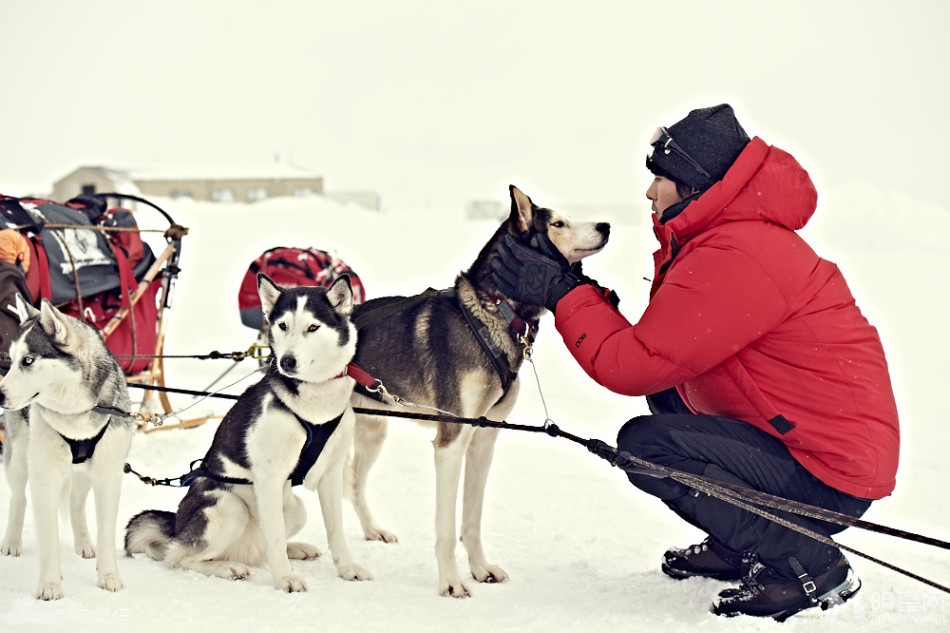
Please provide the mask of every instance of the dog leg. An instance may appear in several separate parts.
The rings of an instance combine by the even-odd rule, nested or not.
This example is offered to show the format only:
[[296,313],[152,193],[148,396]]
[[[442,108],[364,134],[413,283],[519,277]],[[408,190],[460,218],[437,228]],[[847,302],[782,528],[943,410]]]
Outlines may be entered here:
[[69,487],[68,501],[70,512],[70,520],[73,532],[74,548],[77,554],[84,558],[94,558],[97,554],[87,525],[86,504],[92,481],[84,473],[73,473]]
[[487,562],[482,546],[481,535],[481,524],[485,490],[488,475],[493,456],[494,446],[499,430],[492,428],[479,428],[474,431],[472,440],[469,445],[465,460],[465,473],[463,499],[461,540],[468,553],[470,569],[473,576],[478,582],[503,582],[509,577],[504,570]]
[[10,420],[14,414],[19,416],[19,412],[11,412],[6,413],[7,423],[7,433],[3,459],[6,478],[11,490],[11,494],[5,535],[0,545],[0,555],[20,556],[22,548],[22,532],[27,504],[26,489],[28,481],[27,437],[28,429],[22,424],[16,429]]
[[44,468],[31,469],[30,478],[30,492],[32,497],[40,563],[40,572],[36,598],[44,600],[57,600],[63,597],[61,558],[58,524],[58,513],[61,491],[66,482],[70,466],[68,461],[50,459],[34,450],[35,442],[31,442],[31,450],[30,461],[35,464],[45,464]]
[[472,594],[463,582],[459,573],[455,556],[455,547],[457,535],[456,526],[456,515],[458,492],[463,458],[472,435],[473,427],[465,426],[459,430],[457,437],[443,444],[438,436],[434,442],[436,478],[436,556],[439,569],[439,595],[450,597],[468,597]]
[[372,574],[354,562],[350,552],[344,535],[342,509],[342,498],[343,484],[342,469],[338,467],[328,470],[316,485],[327,534],[329,548],[340,577],[349,580],[373,580]]
[[204,544],[204,549],[195,549],[178,540],[172,541],[164,562],[167,567],[193,570],[206,575],[231,580],[243,580],[250,575],[249,560],[235,560],[253,550],[260,550],[260,545],[248,543],[248,539],[257,539],[261,536],[251,523],[251,512],[243,499],[232,493],[224,493],[219,496],[215,502],[181,526],[181,534],[201,534],[189,542]]
[[[289,500],[284,503],[284,520],[288,539],[298,533],[306,525],[307,515],[306,508],[303,501],[298,495],[291,493]],[[287,542],[287,554],[289,559],[300,560],[311,560],[321,556],[320,550],[311,544],[299,542]]]
[[254,493],[257,504],[257,514],[266,546],[267,554],[276,587],[288,593],[307,591],[306,583],[294,573],[289,561],[287,550],[287,537],[283,511],[285,494],[291,494],[289,482],[277,479],[269,473],[254,472]]
[[368,474],[379,455],[388,430],[388,420],[382,416],[359,414],[357,418],[354,437],[354,454],[351,464],[351,500],[362,527],[366,539],[394,543],[398,541],[396,536],[378,526],[370,511],[367,499],[367,486]]
[[123,588],[116,561],[116,530],[121,484],[122,469],[113,464],[109,464],[109,472],[97,473],[93,481],[93,487],[96,515],[98,556],[97,560],[98,586],[103,589],[114,592]]

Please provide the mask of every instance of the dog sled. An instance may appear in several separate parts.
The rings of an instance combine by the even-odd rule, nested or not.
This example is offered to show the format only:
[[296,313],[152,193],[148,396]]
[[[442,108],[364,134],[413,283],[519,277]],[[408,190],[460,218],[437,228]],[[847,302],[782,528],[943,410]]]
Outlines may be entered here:
[[[12,264],[21,270],[30,301],[36,306],[45,298],[65,313],[77,317],[100,330],[107,346],[119,362],[128,383],[145,389],[138,411],[152,411],[155,395],[165,414],[171,413],[172,409],[165,391],[147,387],[165,388],[163,353],[167,313],[178,274],[182,240],[188,230],[175,223],[166,211],[146,199],[120,193],[99,193],[79,196],[65,203],[33,198],[18,198],[0,195],[0,228],[17,232],[23,240]],[[167,223],[167,228],[149,229],[139,227],[139,216],[146,210],[156,213]],[[157,255],[145,235],[159,233],[164,243]],[[3,318],[10,318],[11,307],[0,304]]]

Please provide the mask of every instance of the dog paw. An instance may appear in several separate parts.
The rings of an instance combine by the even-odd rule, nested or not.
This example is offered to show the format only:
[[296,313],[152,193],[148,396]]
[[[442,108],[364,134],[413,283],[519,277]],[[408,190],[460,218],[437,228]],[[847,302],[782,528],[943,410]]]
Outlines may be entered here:
[[75,550],[78,555],[85,559],[95,558],[96,556],[95,548],[91,541],[87,541],[83,542],[75,542]]
[[46,601],[63,599],[63,590],[61,582],[47,582],[39,585],[36,595],[37,599]]
[[377,528],[366,530],[364,533],[366,540],[371,541],[380,541],[386,543],[394,543],[398,542],[397,536],[385,530]]
[[461,579],[454,582],[447,582],[443,583],[440,589],[440,595],[444,597],[461,598],[466,598],[471,597],[471,593],[465,584],[461,582]]
[[118,573],[105,573],[100,575],[98,585],[101,588],[108,591],[115,592],[123,588],[123,584]]
[[287,555],[289,559],[302,560],[311,560],[321,556],[320,550],[316,547],[307,543],[295,542],[291,542],[287,544]]
[[498,583],[507,581],[509,577],[505,571],[499,567],[491,565],[488,565],[479,570],[472,569],[472,574],[474,579],[481,583]]
[[373,575],[369,571],[354,563],[346,565],[340,565],[338,569],[340,577],[346,580],[357,581],[370,581],[374,579]]
[[296,576],[291,575],[277,579],[275,584],[278,589],[288,593],[303,592],[307,591],[306,583],[300,578]]
[[4,541],[0,546],[0,555],[16,557],[20,556],[22,548],[22,543],[18,541]]
[[250,569],[245,565],[237,563],[233,563],[228,565],[226,578],[233,580],[244,580],[250,576]]

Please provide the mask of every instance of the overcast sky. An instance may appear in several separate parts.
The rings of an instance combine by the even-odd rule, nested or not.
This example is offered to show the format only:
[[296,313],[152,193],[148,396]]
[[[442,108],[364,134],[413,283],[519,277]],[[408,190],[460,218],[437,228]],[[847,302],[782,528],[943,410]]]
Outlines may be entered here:
[[950,173],[950,2],[943,0],[650,1],[628,0],[326,1],[318,0],[85,0],[74,2],[0,0],[0,190],[47,186],[82,164],[122,168],[174,163],[246,164],[287,159],[325,177],[327,190],[375,190],[386,208],[459,206],[472,199],[507,199],[507,185],[514,182],[541,203],[641,204],[648,179],[643,163],[649,136],[658,125],[674,123],[693,108],[729,101],[748,132],[793,153],[822,188],[856,179],[950,207],[946,184]]

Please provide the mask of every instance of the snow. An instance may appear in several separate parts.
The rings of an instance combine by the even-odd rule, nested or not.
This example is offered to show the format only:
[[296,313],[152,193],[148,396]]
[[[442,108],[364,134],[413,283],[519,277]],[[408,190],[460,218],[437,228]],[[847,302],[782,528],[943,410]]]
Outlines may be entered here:
[[[258,568],[246,582],[232,582],[166,568],[150,559],[119,557],[125,589],[112,595],[96,587],[95,562],[74,555],[68,525],[61,524],[65,599],[47,603],[33,599],[38,570],[35,529],[28,512],[22,557],[0,559],[0,629],[20,632],[49,631],[68,623],[72,631],[125,632],[209,630],[288,631],[518,631],[522,633],[583,630],[704,631],[818,630],[830,632],[948,630],[949,596],[855,555],[848,556],[865,585],[858,597],[836,610],[804,612],[781,625],[752,618],[722,619],[708,612],[712,598],[727,585],[709,580],[672,581],[659,573],[659,557],[668,546],[693,543],[701,536],[655,500],[631,487],[621,472],[566,439],[503,430],[489,479],[483,529],[489,559],[510,573],[510,581],[495,585],[471,584],[473,598],[460,600],[438,597],[434,552],[434,481],[430,430],[397,418],[370,482],[370,499],[380,523],[400,537],[396,545],[365,541],[351,507],[344,505],[346,535],[355,559],[375,575],[373,582],[341,581],[327,557],[293,564],[309,585],[307,593],[285,594],[273,588],[268,570]],[[945,335],[950,255],[943,241],[950,230],[949,210],[856,183],[829,191],[806,234],[818,251],[841,266],[865,314],[879,328],[887,351],[903,424],[902,460],[896,493],[872,506],[865,519],[948,540],[945,455],[950,429],[944,422],[944,360],[950,356],[950,340]],[[168,315],[166,354],[189,355],[246,350],[256,334],[240,324],[236,299],[239,283],[250,261],[273,245],[310,246],[336,251],[360,275],[369,296],[418,293],[428,287],[446,287],[473,259],[498,222],[464,219],[461,209],[374,212],[313,197],[269,200],[250,205],[159,201],[179,223],[188,227],[173,306]],[[597,386],[574,365],[546,316],[532,364],[524,369],[522,395],[509,422],[541,425],[547,412],[564,431],[613,443],[616,432],[628,418],[646,411],[642,400],[616,396]],[[623,312],[635,319],[645,303],[653,242],[645,203],[638,215],[597,217],[615,224],[610,245],[585,266],[588,273],[620,292]],[[139,433],[127,461],[139,472],[159,478],[181,475],[207,449],[216,421],[192,429]],[[946,585],[950,583],[948,554],[890,537],[851,529],[838,536],[842,543]],[[253,372],[253,362],[170,359],[165,366],[169,387],[203,390],[228,369],[223,386]],[[119,526],[145,508],[173,509],[183,493],[178,488],[146,486],[130,474],[123,483]],[[231,401],[172,395],[172,405],[186,418],[225,411]],[[300,489],[310,509],[310,520],[299,538],[327,550],[316,494]],[[541,204],[557,206],[540,191],[525,191]],[[0,508],[8,505],[9,489],[0,483]],[[467,569],[462,546],[458,546],[460,569]],[[148,210],[142,209],[139,224],[147,225]]]

